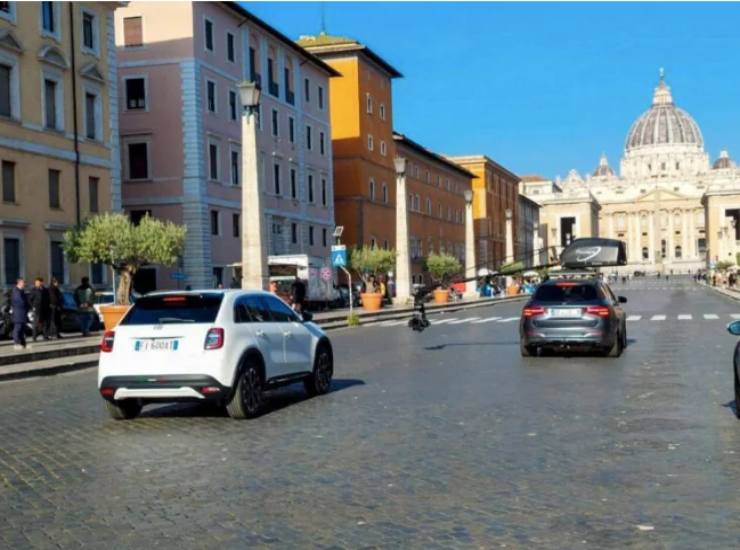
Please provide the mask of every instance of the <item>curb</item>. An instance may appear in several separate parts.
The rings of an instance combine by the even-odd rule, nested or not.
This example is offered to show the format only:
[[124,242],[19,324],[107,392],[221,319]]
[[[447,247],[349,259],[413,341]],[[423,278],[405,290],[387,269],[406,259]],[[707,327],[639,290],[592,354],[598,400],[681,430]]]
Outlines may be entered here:
[[[94,359],[83,356],[77,356],[82,359],[75,361],[73,357],[63,358],[69,360],[56,363],[48,366],[34,367],[23,370],[17,370],[10,372],[0,372],[0,383],[17,380],[26,379],[44,376],[51,376],[68,372],[82,370],[97,366],[99,361],[97,355]],[[35,363],[29,363],[30,366]]]
[[707,284],[699,283],[703,286],[717,293],[736,301],[740,301],[740,291],[734,291],[716,287]]

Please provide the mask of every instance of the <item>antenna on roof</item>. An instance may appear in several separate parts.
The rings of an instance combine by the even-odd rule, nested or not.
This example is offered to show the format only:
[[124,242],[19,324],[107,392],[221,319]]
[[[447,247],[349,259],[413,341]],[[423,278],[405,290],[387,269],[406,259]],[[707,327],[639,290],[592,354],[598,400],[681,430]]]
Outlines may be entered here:
[[321,25],[320,34],[325,35],[326,33],[326,17],[325,2],[321,2],[320,6],[321,12]]

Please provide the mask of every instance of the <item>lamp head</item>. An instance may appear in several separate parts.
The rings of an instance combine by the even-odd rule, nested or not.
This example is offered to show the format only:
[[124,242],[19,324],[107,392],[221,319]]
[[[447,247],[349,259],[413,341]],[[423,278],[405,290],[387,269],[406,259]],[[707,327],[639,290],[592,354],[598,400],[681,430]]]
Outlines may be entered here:
[[255,82],[249,81],[243,81],[239,86],[239,90],[242,107],[246,110],[254,110],[259,104],[261,91],[259,87]]
[[406,158],[402,157],[395,157],[394,162],[395,169],[396,175],[401,176],[405,175],[407,162]]
[[472,203],[473,198],[473,194],[472,190],[468,189],[465,189],[464,194],[464,196],[466,204],[468,204]]

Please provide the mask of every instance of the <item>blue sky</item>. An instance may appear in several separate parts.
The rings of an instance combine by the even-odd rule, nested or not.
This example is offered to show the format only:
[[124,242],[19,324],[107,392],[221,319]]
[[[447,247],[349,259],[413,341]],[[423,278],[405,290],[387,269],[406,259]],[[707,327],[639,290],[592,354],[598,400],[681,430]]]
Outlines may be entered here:
[[[486,154],[518,174],[565,175],[571,167],[583,172],[593,170],[602,151],[606,153],[616,170],[630,123],[650,105],[659,67],[664,67],[676,104],[691,114],[701,127],[710,158],[715,159],[720,148],[728,148],[732,157],[740,160],[740,32],[740,4],[672,3],[647,4],[545,3],[328,3],[323,3],[327,33],[354,37],[365,43],[405,75],[394,81],[394,127],[435,151],[451,154]],[[292,38],[321,30],[322,3],[246,3],[247,8]]]

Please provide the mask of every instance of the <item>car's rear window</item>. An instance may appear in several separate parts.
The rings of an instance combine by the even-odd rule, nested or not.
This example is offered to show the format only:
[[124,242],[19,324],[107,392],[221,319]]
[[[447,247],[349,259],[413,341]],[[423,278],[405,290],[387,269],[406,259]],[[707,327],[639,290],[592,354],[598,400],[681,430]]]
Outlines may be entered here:
[[178,324],[205,323],[215,322],[223,297],[222,293],[204,293],[200,294],[170,295],[145,297],[140,298],[121,322],[120,325]]
[[549,285],[541,285],[536,291],[533,299],[535,302],[554,303],[567,303],[590,302],[596,301],[600,299],[600,295],[598,290],[594,284],[588,284],[570,283],[566,282]]

